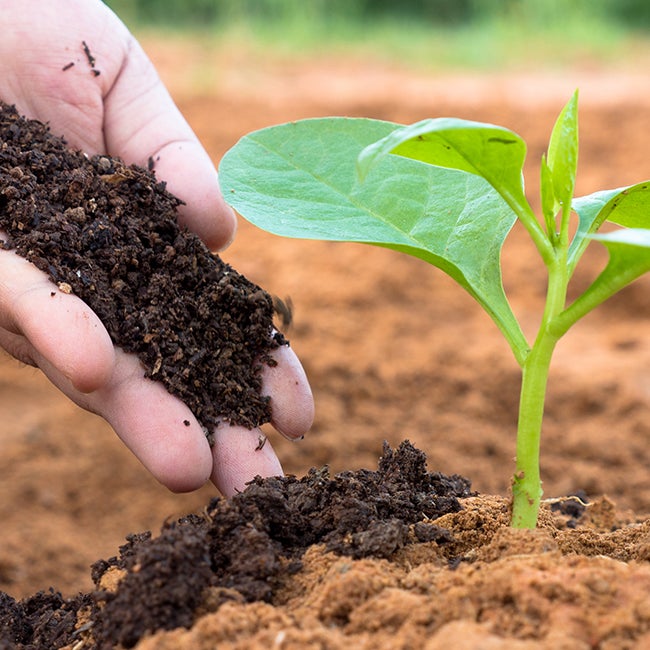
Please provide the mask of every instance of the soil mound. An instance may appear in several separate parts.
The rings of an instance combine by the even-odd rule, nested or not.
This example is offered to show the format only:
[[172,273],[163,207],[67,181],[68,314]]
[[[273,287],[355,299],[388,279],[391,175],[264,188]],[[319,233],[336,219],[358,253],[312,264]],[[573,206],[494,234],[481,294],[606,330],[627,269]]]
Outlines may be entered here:
[[97,562],[91,571],[96,590],[69,600],[56,593],[41,593],[18,602],[0,591],[0,646],[53,650],[85,638],[85,648],[134,647],[143,636],[162,630],[190,627],[201,612],[218,610],[225,602],[271,602],[286,580],[301,570],[303,553],[319,544],[327,551],[353,558],[387,558],[408,544],[426,542],[446,545],[452,541],[450,532],[429,522],[461,509],[460,499],[471,495],[468,479],[427,472],[425,455],[406,441],[394,451],[386,444],[377,471],[362,470],[330,476],[327,467],[311,470],[305,478],[285,477],[254,480],[244,492],[229,499],[214,498],[201,516],[194,514],[166,524],[155,538],[148,532],[131,535],[116,557]]

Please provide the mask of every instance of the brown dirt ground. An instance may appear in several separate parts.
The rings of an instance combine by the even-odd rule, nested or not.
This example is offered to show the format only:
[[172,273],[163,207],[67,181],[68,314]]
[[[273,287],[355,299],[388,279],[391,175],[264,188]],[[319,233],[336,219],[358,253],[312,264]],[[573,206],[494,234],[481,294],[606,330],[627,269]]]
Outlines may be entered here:
[[[650,535],[647,522],[611,530],[650,513],[650,396],[649,279],[642,280],[583,321],[559,347],[552,374],[543,444],[543,476],[546,495],[555,498],[582,489],[596,503],[582,532],[569,531],[547,513],[540,532],[520,534],[507,530],[506,499],[512,466],[519,377],[516,364],[491,321],[446,276],[418,261],[377,247],[281,240],[241,222],[237,239],[223,258],[274,295],[291,296],[296,310],[289,338],[303,361],[314,390],[317,412],[313,431],[299,444],[272,438],[287,472],[303,476],[310,467],[328,463],[333,471],[375,466],[385,439],[395,446],[406,437],[427,453],[429,469],[468,476],[481,494],[501,496],[469,500],[463,514],[447,516],[469,561],[452,572],[430,544],[414,545],[388,560],[352,560],[310,549],[303,570],[270,605],[230,603],[198,620],[191,631],[174,631],[142,641],[139,648],[388,648],[442,648],[453,642],[457,648],[650,648]],[[582,87],[580,194],[650,179],[650,93],[643,75],[587,68],[535,74],[446,75],[411,72],[398,66],[333,57],[303,62],[253,59],[243,51],[213,52],[196,45],[182,49],[152,41],[145,44],[182,109],[216,161],[242,135],[254,129],[297,118],[335,114],[361,115],[404,122],[448,114],[512,127],[529,142],[528,189],[535,195],[537,167],[555,116],[576,85]],[[128,532],[159,529],[163,520],[202,508],[214,491],[210,486],[190,495],[172,495],[147,475],[102,420],[73,406],[35,371],[5,357],[0,360],[0,521],[0,589],[18,598],[52,586],[68,595],[91,589],[89,564],[114,554]],[[545,289],[540,264],[517,230],[505,248],[506,283],[515,310],[532,333]],[[597,252],[577,275],[576,286],[586,284],[604,258]]]

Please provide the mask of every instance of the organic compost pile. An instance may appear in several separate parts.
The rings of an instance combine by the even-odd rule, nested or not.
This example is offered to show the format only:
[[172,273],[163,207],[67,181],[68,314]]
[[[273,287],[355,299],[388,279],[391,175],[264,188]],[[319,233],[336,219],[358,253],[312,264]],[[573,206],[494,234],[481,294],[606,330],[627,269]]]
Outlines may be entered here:
[[123,164],[120,160],[103,156],[86,157],[83,153],[70,151],[63,139],[53,136],[45,124],[20,117],[14,108],[0,103],[0,227],[9,235],[4,247],[14,250],[47,273],[64,293],[74,292],[98,314],[116,345],[139,356],[148,377],[159,381],[189,406],[208,433],[221,419],[252,428],[270,420],[270,402],[261,396],[260,363],[270,363],[269,351],[283,342],[281,335],[272,336],[272,301],[270,296],[211,253],[197,236],[181,229],[175,218],[179,203],[148,170]]
[[[396,452],[386,446],[377,471],[346,472],[331,479],[327,468],[310,472],[304,479],[286,478],[256,479],[245,491],[229,500],[215,498],[200,516],[194,515],[166,525],[159,536],[152,539],[150,533],[131,536],[118,557],[96,563],[92,572],[97,591],[65,602],[58,594],[40,595],[17,604],[4,594],[0,616],[0,642],[10,640],[21,645],[55,649],[86,638],[86,647],[111,648],[120,645],[131,648],[147,633],[190,626],[199,612],[216,611],[226,602],[270,602],[286,580],[302,569],[302,555],[311,545],[322,544],[327,551],[354,558],[390,556],[411,541],[446,543],[452,541],[448,532],[428,522],[460,509],[458,498],[470,495],[467,479],[426,473],[424,454],[405,442]],[[83,626],[76,623],[84,616]]]
[[[88,650],[99,642],[107,649],[136,643],[137,650],[449,650],[626,650],[650,648],[650,336],[650,280],[645,277],[586,317],[559,345],[551,372],[542,447],[542,474],[546,498],[537,531],[512,531],[508,526],[520,372],[493,323],[448,277],[420,261],[378,247],[286,240],[259,231],[242,221],[235,241],[222,257],[275,296],[291,296],[294,308],[291,342],[304,364],[314,392],[317,414],[312,431],[299,443],[272,438],[286,472],[301,477],[256,481],[232,500],[217,500],[210,486],[188,495],[172,495],[144,471],[103,420],[72,405],[37,371],[0,359],[0,580],[1,637],[36,641],[39,650],[67,641],[66,650]],[[258,55],[229,45],[211,52],[203,43],[144,43],[187,118],[216,161],[244,134],[267,125],[313,116],[350,114],[407,123],[447,115],[511,127],[527,141],[526,189],[536,197],[540,162],[555,118],[576,87],[580,87],[580,157],[577,194],[624,186],[650,178],[650,92],[644,60],[637,60],[639,75],[629,70],[600,71],[591,64],[556,74],[531,70],[480,75],[418,72],[380,62],[332,57],[307,61]],[[516,226],[504,249],[504,284],[525,332],[535,332],[546,291],[544,271],[524,233]],[[576,294],[597,275],[607,256],[597,247],[585,254],[575,277]],[[473,493],[465,496],[466,482],[439,485],[439,473],[471,477]],[[452,510],[445,514],[431,508],[442,497]]]

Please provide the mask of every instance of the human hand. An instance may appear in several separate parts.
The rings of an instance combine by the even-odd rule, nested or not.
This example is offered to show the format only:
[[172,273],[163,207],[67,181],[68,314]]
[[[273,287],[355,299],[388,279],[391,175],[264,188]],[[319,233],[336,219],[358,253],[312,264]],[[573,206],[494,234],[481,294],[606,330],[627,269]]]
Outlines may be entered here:
[[[179,218],[214,250],[227,246],[235,233],[236,219],[221,197],[213,164],[167,92],[141,48],[118,18],[100,0],[25,0],[21,3],[0,0],[0,16],[4,26],[0,49],[0,99],[15,106],[25,116],[48,122],[53,133],[63,135],[71,146],[91,154],[104,153],[145,166],[153,158],[158,179],[166,181],[169,190],[185,201]],[[52,285],[46,275],[10,251],[0,251],[0,345],[19,360],[40,367],[50,380],[79,405],[104,417],[127,445],[156,478],[175,492],[193,490],[209,479],[225,494],[232,494],[255,476],[281,475],[282,469],[270,443],[259,448],[262,432],[225,424],[215,431],[215,444],[211,449],[200,426],[184,404],[167,393],[161,384],[146,379],[138,359],[115,348],[99,319],[78,297],[60,292],[50,297]],[[313,417],[313,399],[301,365],[291,349],[283,346],[274,352],[278,366],[263,369],[264,392],[272,397],[274,426],[288,438],[299,438],[310,428]]]

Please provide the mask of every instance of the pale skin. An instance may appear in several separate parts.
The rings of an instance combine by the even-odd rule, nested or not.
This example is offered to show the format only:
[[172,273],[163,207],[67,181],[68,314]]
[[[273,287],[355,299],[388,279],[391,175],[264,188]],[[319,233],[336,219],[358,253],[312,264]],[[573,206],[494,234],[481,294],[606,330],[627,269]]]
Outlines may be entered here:
[[[0,99],[15,106],[23,114],[49,123],[53,133],[64,136],[70,145],[89,154],[106,153],[143,166],[153,158],[157,177],[167,182],[168,189],[186,202],[179,218],[215,251],[225,248],[234,237],[237,219],[221,197],[214,165],[173,102],[144,51],[119,19],[99,0],[0,0],[3,36],[0,40]],[[76,296],[58,291],[46,275],[11,251],[0,251],[0,346],[20,361],[38,367],[58,388],[80,406],[105,418],[121,439],[156,479],[173,491],[192,491],[210,480],[223,494],[232,495],[255,476],[282,475],[282,468],[270,441],[260,446],[261,431],[225,424],[215,429],[212,449],[198,422],[186,406],[157,383],[145,378],[138,359],[114,347],[98,317]],[[302,367],[291,348],[284,346],[274,353],[278,366],[263,369],[264,392],[272,398],[274,428],[289,439],[299,439],[310,429],[314,412],[312,395]],[[94,74],[82,44],[85,40],[100,75]]]

